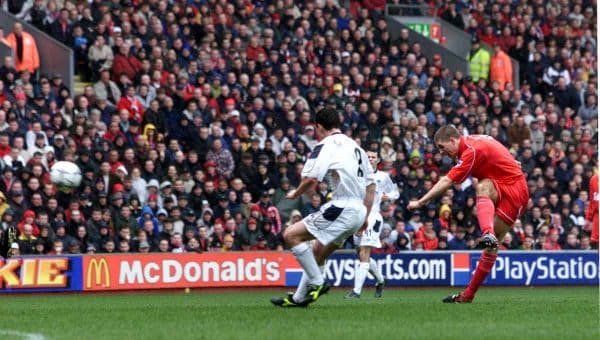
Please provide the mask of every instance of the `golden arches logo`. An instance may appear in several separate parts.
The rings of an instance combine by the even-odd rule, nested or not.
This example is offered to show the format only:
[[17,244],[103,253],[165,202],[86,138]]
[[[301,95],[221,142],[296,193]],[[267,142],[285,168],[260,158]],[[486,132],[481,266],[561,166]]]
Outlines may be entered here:
[[88,265],[86,276],[86,289],[92,288],[92,274],[95,280],[93,284],[97,287],[110,288],[110,274],[107,262],[105,258],[98,259],[92,258]]

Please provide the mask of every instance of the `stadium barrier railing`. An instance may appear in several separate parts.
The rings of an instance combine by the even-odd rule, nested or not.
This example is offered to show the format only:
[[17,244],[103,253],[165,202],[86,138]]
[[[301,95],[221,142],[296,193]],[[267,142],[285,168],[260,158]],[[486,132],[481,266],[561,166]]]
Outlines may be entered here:
[[[193,253],[175,254],[169,253],[54,256],[26,256],[0,260],[0,293],[110,291],[146,289],[253,287],[291,287],[298,284],[303,270],[290,252],[235,252],[209,253]],[[598,253],[594,251],[508,251],[500,253],[495,266],[487,280],[485,285],[519,286],[586,285],[595,286],[599,285],[599,262]],[[390,286],[463,286],[467,284],[480,256],[480,252],[457,252],[434,251],[430,252],[404,252],[393,254],[373,255],[382,273],[387,279]],[[358,261],[354,252],[337,252],[327,261],[326,280],[336,287],[352,286]],[[369,276],[367,284],[374,283]]]

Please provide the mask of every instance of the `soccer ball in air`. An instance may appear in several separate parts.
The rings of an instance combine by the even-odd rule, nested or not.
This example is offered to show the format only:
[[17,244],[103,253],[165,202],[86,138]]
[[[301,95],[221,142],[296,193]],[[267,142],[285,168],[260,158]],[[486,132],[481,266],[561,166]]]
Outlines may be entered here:
[[82,174],[80,169],[75,163],[67,161],[60,161],[51,166],[50,178],[53,184],[55,184],[60,190],[64,191],[78,187],[81,183],[82,179]]

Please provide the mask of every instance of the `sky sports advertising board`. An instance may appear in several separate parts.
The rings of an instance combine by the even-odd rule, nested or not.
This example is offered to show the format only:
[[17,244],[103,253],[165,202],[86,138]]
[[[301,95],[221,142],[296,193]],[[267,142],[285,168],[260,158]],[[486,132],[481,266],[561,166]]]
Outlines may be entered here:
[[[229,252],[227,253],[175,254],[84,255],[74,256],[18,257],[0,261],[0,293],[104,291],[118,290],[188,288],[209,287],[270,287],[297,286],[303,271],[290,252]],[[591,251],[562,251],[558,252],[501,252],[486,282],[487,285],[528,286],[573,285],[599,285],[599,268],[598,253]],[[463,286],[467,284],[477,264],[481,252],[405,252],[397,254],[374,255],[377,265],[391,286]],[[336,287],[352,287],[358,262],[355,253],[336,253],[331,256],[326,265],[326,280]],[[373,278],[369,276],[366,282],[373,283]]]

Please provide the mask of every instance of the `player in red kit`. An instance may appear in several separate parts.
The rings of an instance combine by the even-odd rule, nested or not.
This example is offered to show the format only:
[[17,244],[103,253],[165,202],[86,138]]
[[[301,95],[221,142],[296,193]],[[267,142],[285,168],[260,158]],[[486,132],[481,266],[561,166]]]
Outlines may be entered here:
[[591,223],[591,232],[590,243],[594,249],[598,249],[599,241],[599,203],[600,195],[598,191],[598,175],[594,175],[590,180],[589,189],[589,202],[586,213],[586,219],[587,223]]
[[462,136],[454,126],[449,125],[441,128],[435,134],[434,141],[441,152],[457,160],[457,164],[443,177],[419,200],[410,202],[408,206],[409,210],[419,209],[436,197],[442,195],[456,183],[463,183],[470,175],[478,179],[476,190],[476,205],[478,221],[483,235],[479,244],[485,248],[475,271],[467,288],[461,293],[446,297],[442,302],[451,303],[467,303],[472,301],[476,292],[493,267],[497,256],[498,244],[498,239],[502,239],[519,216],[524,213],[528,203],[529,195],[527,184],[519,164],[504,146],[491,137],[483,135]]

